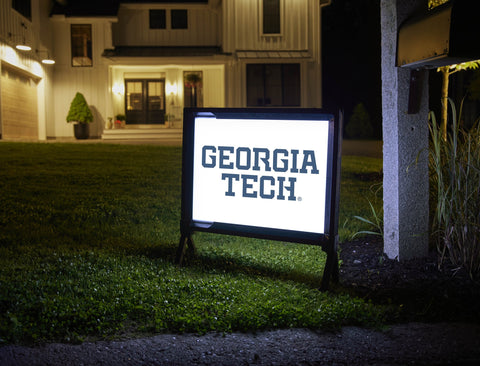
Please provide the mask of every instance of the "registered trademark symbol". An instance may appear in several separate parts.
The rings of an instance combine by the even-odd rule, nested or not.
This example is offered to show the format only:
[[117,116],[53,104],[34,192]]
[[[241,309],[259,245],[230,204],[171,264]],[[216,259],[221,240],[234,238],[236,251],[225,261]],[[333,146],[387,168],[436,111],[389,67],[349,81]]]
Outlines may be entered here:
[[298,197],[297,199],[298,201],[302,201],[302,197]]

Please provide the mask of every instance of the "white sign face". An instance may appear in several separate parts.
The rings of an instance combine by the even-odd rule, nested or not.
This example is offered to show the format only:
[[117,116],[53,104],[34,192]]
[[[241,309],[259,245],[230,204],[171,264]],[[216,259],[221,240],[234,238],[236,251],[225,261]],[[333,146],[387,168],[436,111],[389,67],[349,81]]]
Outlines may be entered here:
[[192,220],[208,223],[223,223],[325,234],[326,177],[327,173],[329,120],[294,120],[232,119],[218,119],[206,117],[195,117],[193,177],[193,195]]

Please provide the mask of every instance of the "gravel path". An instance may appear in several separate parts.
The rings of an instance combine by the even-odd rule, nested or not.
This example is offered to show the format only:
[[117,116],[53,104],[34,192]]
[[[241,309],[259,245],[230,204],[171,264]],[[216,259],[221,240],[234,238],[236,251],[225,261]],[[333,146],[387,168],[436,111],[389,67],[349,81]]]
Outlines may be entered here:
[[411,323],[409,324],[395,325],[384,331],[376,331],[355,327],[345,327],[337,333],[319,332],[302,329],[278,330],[253,334],[234,333],[225,335],[209,334],[201,336],[189,334],[185,335],[159,335],[147,338],[107,342],[86,342],[80,345],[55,344],[33,347],[27,347],[11,345],[0,348],[0,366],[19,365],[156,365],[432,365],[480,365],[480,325],[453,323],[441,323],[433,324]]

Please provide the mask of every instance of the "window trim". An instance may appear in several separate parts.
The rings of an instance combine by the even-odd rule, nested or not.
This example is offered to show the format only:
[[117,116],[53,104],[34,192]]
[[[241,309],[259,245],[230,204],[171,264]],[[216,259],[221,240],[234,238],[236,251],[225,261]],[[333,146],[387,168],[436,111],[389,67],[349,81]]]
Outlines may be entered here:
[[284,0],[278,0],[280,9],[279,11],[280,31],[279,33],[264,33],[264,0],[262,0],[258,2],[258,11],[259,17],[258,15],[259,25],[259,32],[261,37],[283,37],[284,33],[285,22],[285,18],[284,14],[285,10],[285,4]]
[[[81,24],[74,23],[70,24],[70,37],[71,59],[71,66],[74,67],[93,67],[94,62],[93,61],[93,28],[92,24]],[[76,26],[89,26],[90,30],[90,43],[91,59],[91,63],[87,65],[74,65],[74,57],[78,57],[79,56],[74,56],[73,51],[74,53],[73,42],[73,28]],[[88,48],[87,50],[87,58],[88,56]]]

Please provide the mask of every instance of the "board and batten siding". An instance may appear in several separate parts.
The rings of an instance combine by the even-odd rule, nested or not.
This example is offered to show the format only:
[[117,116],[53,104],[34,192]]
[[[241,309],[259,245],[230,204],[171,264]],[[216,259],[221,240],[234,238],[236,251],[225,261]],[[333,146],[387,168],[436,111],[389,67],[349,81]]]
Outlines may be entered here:
[[[188,10],[188,29],[171,29],[169,17],[171,7],[163,7],[167,12],[166,17],[167,29],[149,29],[149,8],[144,7],[136,8],[123,6],[119,9],[118,16],[118,23],[112,24],[113,41],[114,45],[119,46],[219,46],[221,42],[221,31],[220,27],[219,14],[211,9],[207,6],[199,7],[188,7],[188,5],[183,8]],[[157,5],[154,9],[160,9]]]
[[225,52],[233,52],[236,50],[260,50],[264,51],[273,50],[306,50],[311,48],[310,42],[309,31],[310,24],[314,21],[319,21],[320,11],[318,5],[314,5],[313,0],[282,0],[282,33],[279,35],[263,35],[261,27],[261,3],[257,0],[244,0],[240,1],[230,0],[225,0],[223,3],[225,16],[223,21],[224,35],[224,40],[223,47]]
[[[4,74],[0,83],[3,97],[0,103],[6,114],[0,116],[4,132],[4,137],[30,138],[43,140],[48,135],[46,131],[53,122],[53,104],[50,91],[52,87],[51,82],[52,66],[40,64],[41,56],[52,55],[51,49],[52,43],[51,30],[49,22],[49,14],[51,7],[51,0],[40,0],[32,1],[31,14],[31,20],[25,17],[13,9],[11,0],[0,0],[0,53],[1,67],[7,69],[9,75]],[[20,51],[15,49],[15,45],[20,41],[28,44],[32,49],[28,51]],[[23,80],[31,80],[25,84]]]
[[[108,76],[108,69],[109,61],[101,56],[104,50],[110,44],[105,36],[111,24],[109,20],[70,18],[66,21],[62,20],[54,21],[54,39],[56,47],[63,50],[58,56],[55,66],[54,81],[54,93],[55,137],[73,137],[73,126],[65,121],[71,103],[77,91],[83,94],[94,116],[94,121],[90,125],[90,137],[97,137],[101,135],[107,119],[107,106],[109,105],[110,91]],[[93,66],[81,67],[73,67],[71,57],[71,24],[92,24],[92,50]]]

